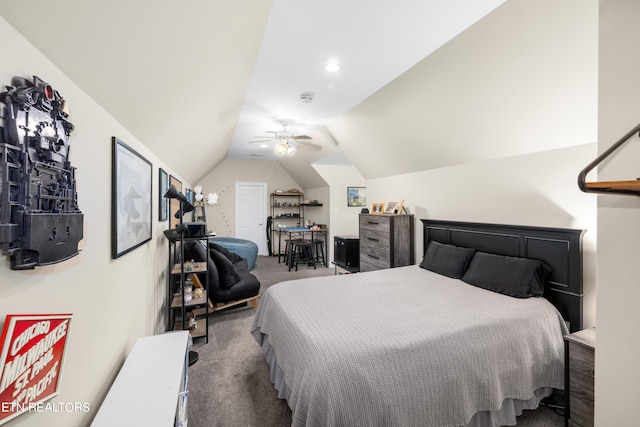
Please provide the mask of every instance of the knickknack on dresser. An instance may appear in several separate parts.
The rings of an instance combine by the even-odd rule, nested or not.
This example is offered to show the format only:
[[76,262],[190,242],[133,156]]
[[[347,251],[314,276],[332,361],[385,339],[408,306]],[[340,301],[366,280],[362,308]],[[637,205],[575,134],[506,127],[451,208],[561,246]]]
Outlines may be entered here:
[[410,265],[414,264],[414,215],[410,214],[391,215],[379,214],[360,214],[359,219],[360,263],[360,271],[364,272]]

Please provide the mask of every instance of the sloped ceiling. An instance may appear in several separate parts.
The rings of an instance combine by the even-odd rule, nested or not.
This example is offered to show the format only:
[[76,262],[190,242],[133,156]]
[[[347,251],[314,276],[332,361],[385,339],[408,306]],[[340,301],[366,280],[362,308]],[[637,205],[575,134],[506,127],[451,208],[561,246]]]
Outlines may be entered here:
[[[319,187],[323,181],[310,164],[342,151],[368,178],[418,167],[397,154],[407,148],[408,135],[419,136],[422,123],[412,123],[413,131],[406,124],[377,115],[389,105],[364,101],[371,95],[505,2],[505,0],[400,0],[392,2],[313,0],[155,1],[151,3],[113,0],[107,2],[37,0],[0,2],[0,14],[70,78],[187,181],[195,184],[227,157],[273,159],[273,143],[265,148],[247,142],[267,131],[281,130],[277,120],[285,118],[297,124],[293,131],[310,135],[321,150],[299,150],[295,156],[278,161],[303,188]],[[329,76],[320,67],[329,59],[336,59],[344,65],[342,74]],[[299,95],[305,90],[316,93],[312,104],[301,105]],[[338,118],[350,111],[348,121]],[[443,164],[451,154],[442,152]],[[360,114],[369,115],[362,121],[356,120]],[[369,156],[380,143],[380,150]]]
[[0,2],[0,14],[79,86],[159,157],[188,181],[195,182],[226,158],[262,41],[262,36],[272,5],[271,0],[245,0],[219,1],[197,0],[184,2],[166,1],[141,2],[124,0],[94,1],[77,0],[51,1]]
[[598,54],[597,9],[592,2],[543,0],[532,2],[525,0],[510,0],[355,107],[330,123],[329,128],[347,156],[365,178],[369,179],[562,148],[595,142],[594,137],[597,133],[597,86]]

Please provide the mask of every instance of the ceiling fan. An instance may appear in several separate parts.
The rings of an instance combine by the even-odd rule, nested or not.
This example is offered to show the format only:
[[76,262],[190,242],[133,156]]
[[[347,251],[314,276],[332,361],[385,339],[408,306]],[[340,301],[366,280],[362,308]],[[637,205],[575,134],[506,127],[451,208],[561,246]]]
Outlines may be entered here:
[[278,155],[292,155],[295,151],[297,145],[299,144],[305,147],[315,149],[320,149],[322,145],[310,142],[311,137],[307,135],[296,135],[286,130],[288,123],[287,121],[279,121],[283,128],[282,131],[265,131],[274,135],[272,136],[260,136],[255,138],[267,138],[253,141],[249,143],[258,143],[275,141],[279,141],[275,150]]

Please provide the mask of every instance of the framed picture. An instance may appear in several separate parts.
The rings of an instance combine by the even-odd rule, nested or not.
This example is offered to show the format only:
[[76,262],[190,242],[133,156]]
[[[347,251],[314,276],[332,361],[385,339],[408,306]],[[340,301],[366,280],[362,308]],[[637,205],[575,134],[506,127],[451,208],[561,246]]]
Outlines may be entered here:
[[400,214],[404,203],[404,200],[403,200],[399,202],[387,202],[387,204],[386,208],[384,212],[386,214]]
[[159,188],[159,192],[158,221],[166,221],[168,218],[168,199],[165,198],[164,195],[168,189],[169,185],[169,180],[167,172],[161,168],[159,168],[159,180],[158,184]]
[[133,250],[151,239],[152,227],[152,163],[117,138],[113,136],[112,141],[113,147],[112,170],[112,258],[117,258]]
[[[175,218],[175,213],[180,210],[180,202],[176,199],[169,199],[169,224],[172,229],[176,227],[179,223],[179,218]],[[169,184],[175,186],[178,191],[182,192],[182,182],[175,177],[170,175]]]
[[366,206],[365,187],[347,187],[347,201],[349,207],[362,207]]
[[384,212],[384,203],[376,203],[378,202],[372,204],[371,214],[383,214]]
[[387,202],[387,204],[384,213],[387,214],[393,214],[395,213],[396,205],[399,203],[397,202]]

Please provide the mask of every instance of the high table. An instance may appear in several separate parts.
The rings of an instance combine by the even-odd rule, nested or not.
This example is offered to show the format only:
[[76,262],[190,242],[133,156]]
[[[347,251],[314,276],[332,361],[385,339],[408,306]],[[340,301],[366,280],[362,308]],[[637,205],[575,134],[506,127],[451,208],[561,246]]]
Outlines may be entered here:
[[280,258],[282,254],[281,245],[282,240],[281,237],[283,232],[288,233],[288,239],[291,240],[293,235],[299,234],[303,236],[308,233],[312,234],[311,235],[311,241],[313,244],[316,233],[320,234],[324,236],[324,263],[325,267],[328,267],[328,258],[327,247],[326,243],[328,234],[328,229],[316,229],[301,227],[287,227],[283,228],[279,228],[278,251],[278,263],[280,263]]

